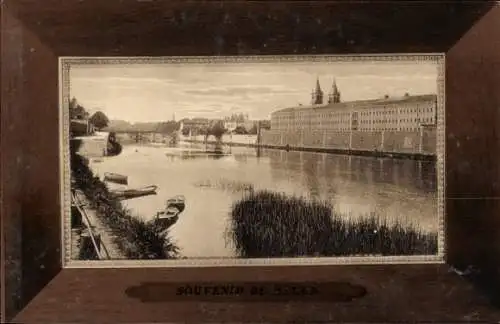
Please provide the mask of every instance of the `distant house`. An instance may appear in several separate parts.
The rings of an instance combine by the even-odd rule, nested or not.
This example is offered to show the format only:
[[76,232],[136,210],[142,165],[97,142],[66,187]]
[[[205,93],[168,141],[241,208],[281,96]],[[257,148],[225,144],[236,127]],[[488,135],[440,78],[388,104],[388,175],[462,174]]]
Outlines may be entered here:
[[208,119],[204,118],[195,118],[191,119],[184,119],[180,121],[180,128],[181,132],[184,129],[199,130],[201,129],[210,127],[211,123],[212,122]]
[[70,122],[70,132],[72,136],[84,136],[89,135],[94,133],[95,129],[92,123],[90,123],[88,119],[72,119]]

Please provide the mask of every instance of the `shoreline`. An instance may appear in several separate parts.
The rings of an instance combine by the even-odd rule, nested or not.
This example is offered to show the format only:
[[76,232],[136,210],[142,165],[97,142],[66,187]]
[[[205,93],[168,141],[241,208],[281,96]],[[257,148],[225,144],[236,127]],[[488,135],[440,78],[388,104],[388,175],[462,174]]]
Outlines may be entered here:
[[[77,196],[82,205],[81,209],[85,212],[87,220],[86,221],[83,220],[84,215],[79,215],[82,223],[86,222],[87,221],[89,226],[95,230],[95,234],[100,236],[100,240],[101,246],[109,257],[109,259],[116,260],[121,260],[126,259],[125,254],[120,250],[112,233],[112,230],[108,226],[104,225],[97,215],[97,210],[90,207],[91,203],[80,188],[75,188],[75,196]],[[83,225],[81,228],[72,228],[72,230],[81,230],[85,228]],[[73,252],[80,252],[79,248],[78,251],[72,251],[72,256],[75,258],[76,254],[73,254]],[[82,247],[80,246],[77,247],[80,248]]]
[[[409,160],[435,162],[437,159],[436,155],[420,154],[410,153],[386,152],[374,151],[354,150],[344,149],[324,148],[285,146],[244,143],[228,142],[222,142],[222,145],[253,148],[282,150],[289,151],[308,152],[332,154],[343,155],[359,156],[381,158],[404,159]],[[181,139],[180,141],[182,142],[198,144],[205,144],[205,142],[201,140]],[[212,140],[211,141],[207,141],[207,144],[213,145],[218,143]]]
[[119,199],[112,196],[108,190],[104,181],[95,176],[93,172],[88,165],[88,158],[74,154],[72,157],[71,166],[75,181],[72,188],[81,191],[88,203],[87,204],[94,214],[94,219],[98,220],[109,236],[116,247],[118,252],[127,259],[134,259],[138,260],[151,259],[176,259],[178,256],[178,247],[171,240],[168,231],[162,234],[154,222],[142,220],[131,213],[128,209],[124,207]]

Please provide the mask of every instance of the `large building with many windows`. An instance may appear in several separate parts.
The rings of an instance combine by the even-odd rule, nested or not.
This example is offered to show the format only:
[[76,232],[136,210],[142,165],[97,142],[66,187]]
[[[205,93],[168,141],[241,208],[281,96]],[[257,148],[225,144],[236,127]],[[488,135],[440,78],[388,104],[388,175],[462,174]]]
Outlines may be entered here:
[[271,114],[271,130],[290,132],[304,130],[322,130],[339,132],[360,131],[372,132],[385,131],[395,132],[400,131],[405,132],[418,131],[423,127],[432,127],[436,125],[437,120],[437,98],[436,94],[418,95],[411,95],[407,93],[399,97],[385,97],[378,99],[341,102],[341,94],[334,79],[331,90],[324,104],[324,95],[318,79],[315,88],[312,92],[311,105],[301,105],[276,111]]

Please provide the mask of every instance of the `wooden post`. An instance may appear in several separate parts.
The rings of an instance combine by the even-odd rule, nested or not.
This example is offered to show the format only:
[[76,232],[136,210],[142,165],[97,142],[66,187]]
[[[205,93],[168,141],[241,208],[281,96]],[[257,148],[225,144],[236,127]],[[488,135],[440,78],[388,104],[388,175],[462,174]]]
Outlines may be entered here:
[[421,155],[423,152],[423,140],[424,128],[421,124],[420,126],[419,143],[419,147],[418,151]]
[[381,132],[381,138],[380,151],[383,152],[384,152],[385,144],[384,146],[385,136],[385,132],[383,129]]
[[261,153],[261,121],[259,120],[257,124],[257,143],[256,141],[257,149],[257,157],[260,157]]
[[77,207],[75,206],[71,206],[71,229],[80,228],[83,226],[82,217]]
[[352,142],[353,132],[351,129],[349,132],[349,145],[348,150],[352,150]]
[[257,124],[257,143],[256,143],[259,148],[261,144],[261,121],[259,120]]
[[229,146],[230,150],[230,154],[232,154],[232,149],[233,143],[232,132],[230,132],[230,142]]

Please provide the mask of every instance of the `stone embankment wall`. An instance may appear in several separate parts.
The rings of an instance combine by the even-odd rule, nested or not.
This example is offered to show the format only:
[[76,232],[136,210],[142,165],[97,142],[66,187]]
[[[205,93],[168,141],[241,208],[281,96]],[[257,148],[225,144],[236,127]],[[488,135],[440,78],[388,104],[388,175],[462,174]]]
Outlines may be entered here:
[[96,133],[95,135],[89,136],[82,136],[76,137],[70,140],[78,144],[74,145],[76,153],[82,156],[89,158],[95,158],[102,157],[107,155],[109,138],[109,133]]
[[341,132],[325,131],[307,131],[285,132],[269,130],[263,131],[261,135],[261,145],[276,147],[284,147],[308,149],[370,152],[393,153],[395,154],[436,155],[436,133],[435,129],[427,130],[409,132],[395,131],[365,132],[363,131]]

